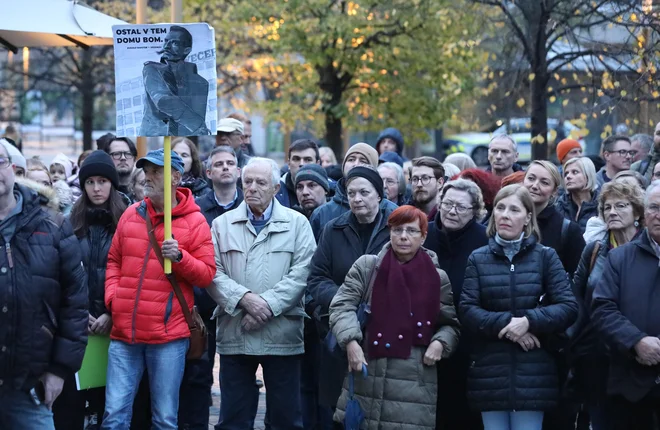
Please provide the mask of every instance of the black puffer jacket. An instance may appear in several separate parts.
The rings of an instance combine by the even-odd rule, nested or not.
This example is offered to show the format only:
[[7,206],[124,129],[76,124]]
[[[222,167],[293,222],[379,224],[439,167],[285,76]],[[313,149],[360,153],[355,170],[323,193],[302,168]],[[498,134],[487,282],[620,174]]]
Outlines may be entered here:
[[[333,298],[344,281],[347,274],[357,259],[366,254],[378,254],[382,248],[390,239],[389,229],[386,221],[393,210],[381,208],[367,248],[365,253],[358,233],[357,220],[351,212],[347,212],[330,222],[323,230],[317,248],[311,261],[307,286],[306,309],[317,323],[319,336],[324,339],[329,328],[329,308]],[[322,405],[334,407],[340,395],[347,366],[346,361],[336,360],[323,345],[320,355],[320,401]]]
[[[475,250],[468,261],[459,310],[460,319],[464,328],[472,334],[472,361],[468,379],[468,397],[473,408],[482,411],[538,411],[549,410],[555,406],[559,392],[559,385],[555,360],[549,352],[542,348],[525,352],[519,345],[498,337],[499,332],[515,317],[527,317],[529,321],[529,332],[537,336],[543,345],[545,336],[563,331],[573,323],[577,316],[578,306],[570,288],[566,274],[555,251],[537,243],[534,236],[523,240],[520,250],[511,263],[500,245],[490,238],[489,245]],[[540,298],[545,294],[549,297],[549,304],[540,308]]]
[[82,255],[82,259],[85,270],[87,274],[88,282],[89,313],[96,318],[107,312],[104,302],[106,265],[113,234],[110,230],[112,223],[112,218],[110,212],[104,209],[89,209],[86,214],[88,226],[87,234],[83,237],[79,238],[79,242]]
[[29,391],[43,374],[48,371],[63,378],[79,370],[87,341],[88,308],[87,279],[81,263],[81,256],[78,241],[68,220],[54,219],[41,206],[49,203],[27,186],[16,184],[13,193],[22,195],[22,211],[16,217],[11,239],[6,243],[4,233],[0,235],[0,310],[0,344],[8,348],[0,354],[0,379],[4,386],[10,386],[16,390]]
[[582,236],[583,232],[575,222],[570,222],[565,237],[561,235],[564,218],[554,205],[548,205],[541,213],[537,214],[537,220],[541,235],[541,244],[554,249],[557,253],[561,261],[566,272],[572,277],[578,266],[582,252],[585,246],[585,242]]
[[560,214],[567,219],[577,223],[584,234],[588,220],[593,217],[598,216],[598,198],[599,194],[598,191],[592,193],[592,200],[585,202],[583,202],[580,208],[579,217],[578,214],[578,208],[572,199],[571,195],[566,192],[560,195],[555,203],[555,207]]
[[596,329],[610,347],[610,368],[607,392],[611,395],[621,395],[631,402],[638,402],[657,386],[657,378],[660,373],[658,366],[643,366],[637,362],[634,347],[640,340],[647,336],[657,336],[660,332],[660,295],[657,293],[660,287],[658,259],[646,229],[637,239],[610,251],[604,265],[602,277],[594,289],[591,310],[591,318]]

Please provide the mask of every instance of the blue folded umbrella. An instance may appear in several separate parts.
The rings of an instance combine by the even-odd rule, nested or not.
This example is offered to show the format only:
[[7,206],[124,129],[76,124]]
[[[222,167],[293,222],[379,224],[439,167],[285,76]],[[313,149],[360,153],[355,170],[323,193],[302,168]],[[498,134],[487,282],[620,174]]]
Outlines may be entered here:
[[[347,403],[345,414],[344,423],[345,430],[359,430],[361,424],[364,419],[364,413],[360,406],[358,401],[354,399],[354,372],[349,372],[349,399]],[[367,378],[367,367],[363,363],[362,370],[363,377]]]

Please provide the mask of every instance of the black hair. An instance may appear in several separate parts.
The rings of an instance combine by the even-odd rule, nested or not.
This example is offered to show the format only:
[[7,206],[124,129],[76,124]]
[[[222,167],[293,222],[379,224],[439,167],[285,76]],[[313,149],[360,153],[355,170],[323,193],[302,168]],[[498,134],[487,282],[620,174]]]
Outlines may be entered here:
[[602,147],[602,152],[612,152],[617,141],[624,141],[630,143],[631,143],[631,139],[626,136],[622,135],[612,135],[608,137],[602,142],[601,148]]
[[[118,137],[113,134],[108,133],[100,138],[97,142],[98,149],[102,150],[108,154],[110,154],[110,146],[113,141],[121,141],[126,143],[129,148],[129,150],[135,159],[137,156],[137,148],[135,144],[134,144],[132,140],[126,137]],[[105,147],[101,148],[98,143],[102,138],[104,146]]]
[[289,160],[292,152],[297,151],[295,152],[302,151],[309,149],[314,149],[317,163],[320,161],[320,156],[318,144],[314,141],[310,139],[300,139],[295,141],[291,144],[289,148],[288,154]]
[[191,33],[185,28],[181,26],[174,25],[170,27],[170,33],[174,31],[176,31],[182,34],[183,36],[183,41],[185,46],[188,47],[192,47],[193,41],[193,39]]

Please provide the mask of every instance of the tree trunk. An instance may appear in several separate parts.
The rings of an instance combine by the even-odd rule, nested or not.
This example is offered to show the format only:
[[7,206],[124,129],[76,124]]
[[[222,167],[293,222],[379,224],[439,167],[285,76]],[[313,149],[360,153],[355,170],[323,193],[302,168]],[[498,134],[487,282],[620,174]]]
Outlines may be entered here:
[[547,123],[547,87],[549,80],[549,76],[547,60],[547,29],[550,16],[549,10],[541,5],[533,5],[533,18],[530,24],[530,34],[532,37],[530,45],[532,50],[532,58],[530,62],[531,71],[535,76],[531,83],[531,118],[532,160],[544,160],[548,158]]
[[91,49],[83,51],[81,65],[82,82],[79,88],[82,99],[82,108],[81,117],[83,141],[83,151],[92,149],[93,140],[92,135],[93,130],[94,108],[95,100],[96,96],[95,91],[94,79],[91,67],[92,54]]
[[343,157],[343,144],[342,135],[343,131],[342,126],[342,119],[334,117],[331,112],[326,112],[325,117],[325,142],[327,146],[331,148],[340,161]]

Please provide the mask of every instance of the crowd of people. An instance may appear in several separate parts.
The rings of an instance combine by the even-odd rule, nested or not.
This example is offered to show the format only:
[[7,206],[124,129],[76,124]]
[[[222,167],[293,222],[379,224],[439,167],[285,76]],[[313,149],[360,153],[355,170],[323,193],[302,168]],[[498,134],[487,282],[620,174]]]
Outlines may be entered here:
[[[75,161],[60,153],[47,166],[38,157],[26,159],[12,138],[0,139],[0,333],[0,429],[209,429],[212,383],[218,378],[222,397],[216,430],[253,429],[262,385],[266,388],[266,429],[340,429],[362,416],[361,429],[525,430],[656,429],[660,418],[660,295],[656,294],[660,257],[660,123],[652,136],[608,136],[602,143],[602,156],[583,157],[581,143],[567,138],[556,145],[558,165],[542,159],[521,167],[513,137],[496,135],[489,143],[488,169],[478,168],[466,154],[406,159],[403,134],[393,128],[385,129],[373,144],[357,143],[342,158],[308,138],[291,143],[284,166],[250,153],[250,119],[238,114],[219,120],[215,148],[202,156],[192,140],[182,137],[172,141],[171,182],[164,183],[165,150],[152,150],[140,158],[132,140],[107,134]],[[106,387],[79,391],[76,381],[89,336],[110,336]],[[172,239],[165,239],[163,211],[169,202],[172,208]],[[164,275],[164,260],[171,260],[172,275]],[[165,187],[170,188],[172,201],[165,202]],[[220,374],[212,374],[218,353]],[[263,382],[255,376],[261,365]]]

